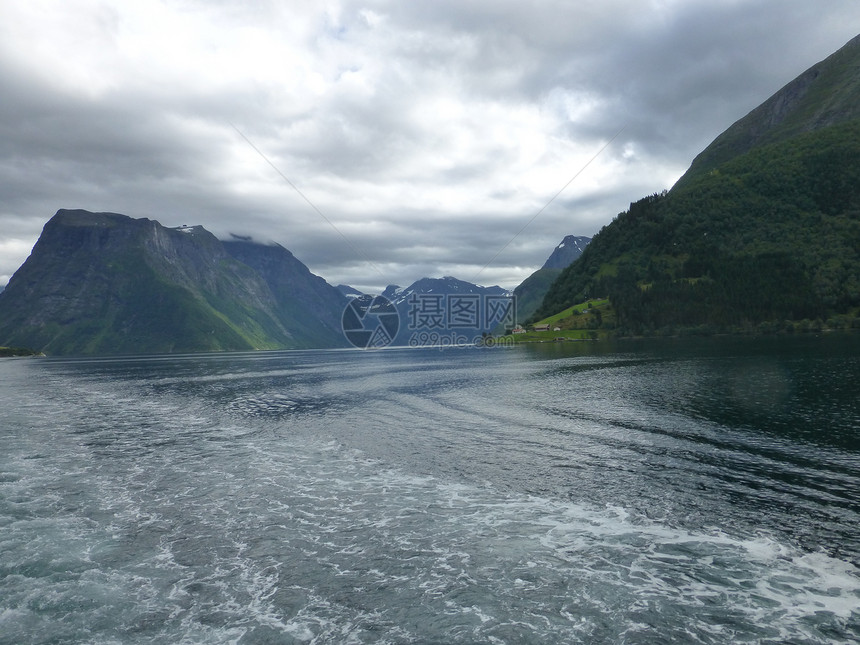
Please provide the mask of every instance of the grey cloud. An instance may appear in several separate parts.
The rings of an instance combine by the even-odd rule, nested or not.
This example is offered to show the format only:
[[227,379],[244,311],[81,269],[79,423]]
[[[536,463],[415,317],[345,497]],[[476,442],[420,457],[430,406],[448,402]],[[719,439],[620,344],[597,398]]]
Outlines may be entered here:
[[[857,3],[837,0],[824,5],[797,0],[736,2],[518,2],[442,0],[430,3],[344,0],[326,12],[309,7],[301,60],[274,61],[276,74],[199,72],[202,78],[152,77],[145,57],[99,93],[76,92],[31,74],[0,54],[0,239],[36,239],[45,221],[60,207],[77,207],[151,217],[167,225],[200,223],[220,236],[236,233],[277,241],[330,281],[382,286],[450,272],[453,266],[477,271],[506,243],[510,243],[482,276],[525,276],[540,265],[565,234],[592,235],[636,198],[667,188],[711,139],[803,70],[847,42],[860,15]],[[186,6],[199,17],[199,28],[251,27],[267,34],[286,25],[277,4],[261,9],[227,1]],[[110,56],[116,56],[124,33],[122,4],[93,16],[92,38],[103,37]],[[585,173],[515,239],[516,234],[592,153],[624,126],[624,132]],[[369,262],[344,241],[230,126],[232,122],[332,221]],[[0,275],[11,274],[24,257],[0,257]],[[299,68],[320,87],[302,87],[305,75],[287,83]],[[561,176],[554,188],[534,181]],[[437,111],[453,104],[450,118]]]

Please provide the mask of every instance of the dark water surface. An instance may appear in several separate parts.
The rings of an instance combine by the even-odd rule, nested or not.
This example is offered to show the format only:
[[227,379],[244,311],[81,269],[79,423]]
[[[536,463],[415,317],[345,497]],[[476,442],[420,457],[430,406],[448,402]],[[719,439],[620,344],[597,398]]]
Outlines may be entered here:
[[857,643],[860,630],[860,336],[552,344],[486,349],[287,352],[78,360],[10,359],[0,361],[0,643]]

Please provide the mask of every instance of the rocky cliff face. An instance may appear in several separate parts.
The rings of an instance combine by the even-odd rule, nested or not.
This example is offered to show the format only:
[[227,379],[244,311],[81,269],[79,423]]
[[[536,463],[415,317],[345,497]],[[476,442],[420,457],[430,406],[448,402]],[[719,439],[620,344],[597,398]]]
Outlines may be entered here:
[[341,318],[348,299],[336,288],[330,285],[322,278],[315,275],[287,249],[278,244],[265,245],[243,240],[222,242],[230,256],[254,270],[263,279],[275,300],[275,310],[282,322],[295,333],[300,330],[302,335],[319,346],[343,345]]
[[0,295],[0,344],[27,346],[53,354],[112,354],[264,349],[344,345],[344,339],[332,322],[333,298],[322,308],[314,295],[326,292],[319,279],[283,248],[279,247],[293,262],[284,263],[281,284],[294,283],[291,289],[272,288],[277,281],[233,256],[221,242],[202,227],[165,228],[154,220],[130,218],[116,213],[93,213],[81,210],[60,210],[46,225],[31,254]]
[[577,259],[591,240],[589,237],[581,236],[567,235],[562,241],[554,250],[542,267],[544,269],[564,269]]

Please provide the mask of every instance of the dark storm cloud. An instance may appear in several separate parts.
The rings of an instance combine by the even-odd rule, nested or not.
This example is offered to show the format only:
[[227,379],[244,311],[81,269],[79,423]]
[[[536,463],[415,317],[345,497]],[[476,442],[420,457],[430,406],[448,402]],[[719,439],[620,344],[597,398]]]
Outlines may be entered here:
[[[45,221],[59,208],[77,207],[159,219],[164,225],[202,224],[222,237],[232,232],[280,242],[329,281],[377,287],[445,274],[512,287],[541,264],[565,234],[592,235],[635,199],[670,186],[711,139],[787,82],[854,36],[860,8],[855,2],[753,1],[462,2],[443,0],[430,3],[344,0],[317,6],[159,1],[145,4],[77,0],[59,5],[10,1],[0,31],[0,281],[4,281],[25,258]],[[525,231],[523,227],[623,127],[623,131]],[[338,230],[307,204],[307,197]]]

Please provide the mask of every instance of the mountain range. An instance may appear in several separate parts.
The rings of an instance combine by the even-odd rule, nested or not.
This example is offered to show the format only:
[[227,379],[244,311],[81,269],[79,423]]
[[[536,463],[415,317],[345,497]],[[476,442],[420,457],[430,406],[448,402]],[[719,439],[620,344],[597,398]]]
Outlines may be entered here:
[[[443,302],[447,303],[447,297],[468,294],[478,296],[486,301],[487,297],[508,298],[515,304],[514,315],[515,323],[527,318],[537,309],[553,282],[563,270],[579,257],[592,238],[568,234],[553,250],[542,267],[532,274],[511,292],[499,286],[485,287],[450,276],[439,278],[421,278],[405,288],[395,284],[388,285],[380,295],[395,306],[402,324],[394,343],[406,344],[419,333],[431,331],[428,327],[410,327],[409,321],[414,322],[414,311],[417,300],[428,301],[436,295],[445,294]],[[480,334],[503,331],[499,325],[484,324],[469,329],[470,333]],[[350,286],[341,284],[337,288],[348,298],[368,296]]]
[[765,331],[792,330],[800,320],[804,328],[860,326],[860,35],[825,60],[811,67],[717,137],[694,161],[672,189],[636,201],[595,236],[580,258],[559,275],[532,318],[538,320],[588,298],[609,297],[616,314],[616,331],[625,334],[732,331]]
[[[800,322],[831,327],[860,326],[860,40],[858,36],[825,60],[809,69],[728,129],[701,153],[671,190],[640,198],[591,239],[567,235],[541,268],[515,289],[518,320],[543,318],[592,298],[608,297],[614,312],[612,325],[619,334],[788,330]],[[362,328],[354,335],[405,345],[433,344],[435,340],[473,339],[507,326],[502,306],[512,295],[499,287],[483,287],[451,277],[420,279],[405,289],[391,284],[382,294],[394,311],[378,306],[352,307],[366,297],[348,286],[332,287],[279,244],[261,244],[242,236],[222,241],[200,226],[165,227],[156,221],[117,214],[61,209],[47,222],[31,254],[0,292],[0,346],[26,347],[52,354],[127,354],[348,346],[356,342],[345,333],[345,318]],[[385,326],[364,330],[364,314],[385,316]]]
[[[134,219],[120,214],[61,209],[49,220],[31,254],[0,293],[0,346],[28,347],[53,355],[160,353],[348,346],[357,336],[343,332],[346,304],[365,295],[348,285],[330,286],[279,244],[261,244],[240,235],[221,241],[201,226],[165,227],[153,219]],[[396,309],[398,324],[395,336],[385,337],[385,345],[434,344],[438,342],[472,340],[516,321],[497,316],[503,303],[511,301],[511,293],[498,286],[484,287],[449,276],[441,278],[422,278],[406,288],[390,284],[381,295]],[[569,261],[587,239],[570,236],[553,252],[548,264]]]
[[61,209],[48,221],[31,254],[0,294],[0,345],[29,347],[51,354],[98,354],[183,352],[345,346],[339,320],[347,299],[279,245],[262,245],[242,238],[223,242],[200,226],[167,228],[152,219],[134,219],[120,214]]
[[[450,276],[439,278],[421,278],[405,288],[394,284],[388,285],[378,297],[363,294],[345,285],[340,285],[341,292],[364,302],[364,306],[357,303],[358,314],[379,312],[393,314],[397,322],[389,326],[384,326],[379,345],[410,346],[423,346],[470,343],[497,330],[500,325],[510,327],[515,323],[512,293],[498,286],[485,287]],[[376,326],[376,319],[371,316],[372,324]]]

